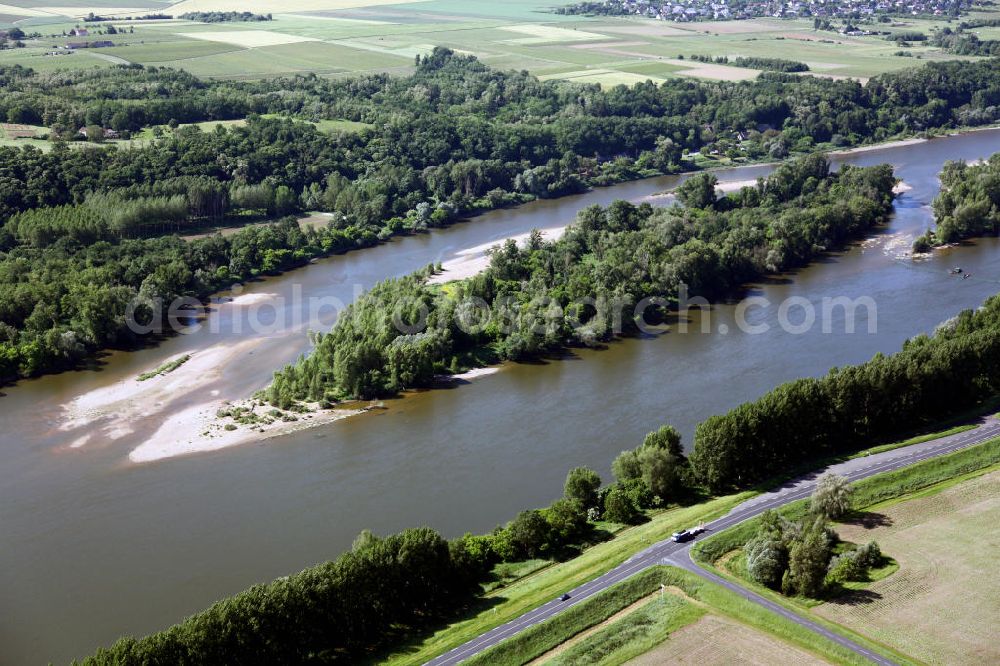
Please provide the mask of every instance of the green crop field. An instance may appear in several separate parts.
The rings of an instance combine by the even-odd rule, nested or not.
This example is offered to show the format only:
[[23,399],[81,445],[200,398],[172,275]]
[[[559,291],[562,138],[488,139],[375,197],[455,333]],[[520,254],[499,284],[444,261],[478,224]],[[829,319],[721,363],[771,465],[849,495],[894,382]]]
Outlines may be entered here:
[[[101,37],[101,24],[90,24],[93,39],[111,39],[115,46],[67,56],[45,55],[70,39],[63,36],[78,20],[58,14],[72,9],[80,15],[114,5],[104,1],[53,2],[51,7],[43,0],[13,0],[0,6],[0,21],[20,11],[23,27],[40,32],[43,38],[29,41],[28,48],[0,52],[0,64],[19,63],[41,70],[107,66],[120,61],[181,68],[209,78],[252,78],[307,72],[330,76],[379,71],[402,74],[412,69],[414,57],[439,45],[474,54],[496,68],[525,69],[542,77],[608,86],[681,76],[728,80],[754,78],[758,71],[691,61],[690,56],[746,56],[791,58],[808,63],[812,75],[865,79],[881,73],[952,57],[935,47],[915,44],[905,49],[880,37],[848,37],[832,32],[814,32],[811,20],[760,19],[749,21],[683,23],[679,24],[628,17],[591,17],[558,15],[549,10],[571,0],[517,0],[492,3],[457,0],[431,0],[386,4],[376,0],[304,0],[270,7],[275,20],[263,22],[203,24],[187,21],[119,22],[128,33]],[[948,25],[945,20],[910,19],[886,29],[931,31]],[[171,14],[171,3],[149,1],[126,4]],[[218,5],[211,0],[187,0],[175,12]],[[1000,28],[978,29],[981,38],[998,38]],[[897,55],[903,49],[910,57]]]

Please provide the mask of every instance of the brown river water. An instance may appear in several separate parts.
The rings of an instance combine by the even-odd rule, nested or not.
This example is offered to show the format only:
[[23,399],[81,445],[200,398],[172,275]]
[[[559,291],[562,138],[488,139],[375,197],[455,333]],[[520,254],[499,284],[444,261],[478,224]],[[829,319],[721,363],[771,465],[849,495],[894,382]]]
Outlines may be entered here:
[[[941,251],[923,262],[903,256],[911,241],[933,222],[929,206],[938,188],[937,174],[946,159],[982,159],[1000,150],[998,129],[838,157],[835,161],[867,165],[890,161],[908,186],[888,227],[846,251],[826,255],[806,269],[749,286],[747,295],[765,297],[774,305],[749,310],[748,321],[771,326],[764,334],[747,334],[734,325],[735,304],[715,305],[709,334],[675,332],[617,342],[604,351],[580,351],[561,361],[505,366],[498,372],[449,389],[423,392],[387,402],[387,409],[262,442],[137,465],[128,456],[172,414],[210,399],[244,397],[266,384],[273,370],[309,349],[305,325],[275,336],[235,332],[233,323],[247,311],[224,303],[216,307],[221,333],[204,329],[172,338],[152,350],[110,353],[99,369],[49,376],[4,389],[0,415],[0,664],[66,663],[125,633],[139,635],[162,628],[230,593],[339,555],[362,528],[381,533],[427,524],[449,535],[488,530],[524,508],[546,504],[558,495],[569,467],[589,464],[607,478],[612,457],[667,421],[681,430],[688,445],[697,422],[757,396],[781,382],[898,349],[902,342],[1000,291],[997,239],[985,239]],[[599,189],[582,195],[492,212],[450,228],[330,259],[246,287],[244,294],[274,294],[287,300],[276,316],[291,316],[295,293],[352,300],[355,289],[453,257],[461,250],[531,230],[568,224],[582,206],[623,198],[636,201],[677,184],[677,177],[664,177]],[[157,395],[143,411],[69,425],[66,405],[79,397],[138,375],[183,352],[216,349],[220,363],[196,382]],[[823,297],[870,297],[877,305],[877,333],[868,333],[868,317],[860,317],[851,335],[835,312],[829,334],[818,324],[805,334],[790,334],[777,325],[777,303],[794,295],[820,307]],[[742,181],[769,173],[770,167],[756,166],[719,172],[721,181]],[[972,277],[963,280],[947,273],[958,264]],[[329,312],[311,327],[329,325]]]

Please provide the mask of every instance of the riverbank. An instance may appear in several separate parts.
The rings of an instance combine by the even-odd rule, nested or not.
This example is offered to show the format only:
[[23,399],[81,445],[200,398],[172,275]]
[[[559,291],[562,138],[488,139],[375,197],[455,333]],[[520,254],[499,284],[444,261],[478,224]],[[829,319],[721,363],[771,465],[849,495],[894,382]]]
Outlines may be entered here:
[[[509,241],[515,241],[521,248],[525,245],[533,232],[527,232],[492,241],[458,251],[455,258],[442,263],[442,272],[435,274],[428,279],[427,284],[443,284],[449,282],[468,279],[484,271],[489,265],[491,251]],[[539,230],[543,240],[548,241],[559,240],[569,225],[563,225]]]

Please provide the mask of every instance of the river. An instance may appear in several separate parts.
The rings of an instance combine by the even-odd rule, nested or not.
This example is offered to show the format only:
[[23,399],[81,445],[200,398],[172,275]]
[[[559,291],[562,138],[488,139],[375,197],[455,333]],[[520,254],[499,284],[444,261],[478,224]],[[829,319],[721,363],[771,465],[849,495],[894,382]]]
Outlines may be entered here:
[[[580,464],[592,466],[608,479],[610,462],[619,451],[637,445],[645,433],[668,421],[680,429],[688,446],[697,421],[755,397],[779,383],[896,350],[902,342],[998,292],[997,239],[985,239],[944,250],[921,262],[900,255],[932,222],[929,206],[938,188],[937,174],[946,159],[980,159],[1000,150],[1000,129],[836,157],[835,162],[867,165],[890,161],[911,189],[899,198],[889,227],[845,251],[825,256],[808,268],[751,286],[747,294],[766,298],[775,306],[750,310],[751,323],[771,323],[768,333],[749,335],[734,325],[734,304],[715,305],[709,334],[675,332],[617,342],[604,351],[584,351],[544,364],[507,365],[498,372],[449,389],[417,393],[387,403],[387,409],[260,443],[143,464],[129,462],[129,453],[160,427],[167,416],[213,396],[239,398],[266,384],[272,370],[309,349],[304,326],[278,335],[235,333],[232,323],[247,311],[222,302],[216,308],[223,332],[204,329],[138,352],[110,352],[99,368],[20,382],[0,400],[0,664],[64,663],[126,633],[138,635],[163,628],[225,595],[338,555],[364,527],[383,533],[426,523],[448,535],[487,530],[527,507],[544,505],[558,495],[568,468]],[[242,294],[278,295],[280,317],[296,307],[294,292],[352,300],[355,288],[452,258],[460,250],[524,232],[569,223],[582,206],[622,198],[637,201],[677,184],[678,177],[664,177],[599,189],[582,195],[492,212],[444,230],[321,261],[286,275],[247,285]],[[156,396],[142,413],[122,413],[66,430],[67,403],[140,373],[184,352],[246,344],[197,381]],[[843,316],[833,318],[831,333],[788,334],[776,324],[776,304],[795,295],[819,306],[824,297],[871,297],[877,305],[877,333],[869,334],[864,316],[853,334],[844,333]],[[770,167],[756,166],[719,172],[720,181],[739,181],[766,174]],[[972,276],[964,280],[947,273],[959,264]],[[329,325],[328,314],[312,327]]]

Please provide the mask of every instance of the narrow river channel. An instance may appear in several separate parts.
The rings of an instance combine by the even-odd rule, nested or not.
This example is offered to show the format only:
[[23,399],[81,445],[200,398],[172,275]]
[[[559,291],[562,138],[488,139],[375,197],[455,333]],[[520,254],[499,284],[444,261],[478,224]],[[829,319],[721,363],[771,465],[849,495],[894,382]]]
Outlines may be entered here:
[[[247,311],[223,302],[216,307],[222,332],[204,330],[172,338],[152,350],[110,353],[100,368],[42,378],[4,389],[0,407],[0,664],[66,663],[127,632],[137,635],[163,628],[225,595],[338,555],[364,527],[381,533],[426,523],[449,536],[490,529],[524,508],[546,504],[559,494],[568,468],[583,463],[608,476],[611,458],[666,421],[681,429],[688,446],[696,423],[789,380],[894,351],[907,339],[1000,291],[997,238],[978,240],[919,261],[904,256],[910,242],[933,222],[929,206],[938,189],[937,173],[947,159],[982,159],[1000,150],[1000,129],[840,156],[835,162],[868,165],[889,161],[910,188],[899,198],[891,225],[849,250],[824,257],[808,268],[751,286],[747,295],[762,296],[775,305],[751,309],[750,323],[770,325],[769,331],[751,336],[734,325],[734,304],[717,304],[710,315],[711,333],[669,331],[659,336],[617,342],[604,351],[583,351],[547,364],[515,365],[451,389],[423,392],[388,402],[388,409],[263,442],[143,464],[130,463],[128,455],[172,414],[211,397],[241,398],[266,384],[273,369],[307,351],[306,324],[279,335],[250,334],[233,323]],[[285,275],[246,286],[243,292],[277,304],[275,317],[291,317],[296,293],[352,300],[355,289],[453,257],[459,251],[527,231],[569,223],[581,207],[622,198],[637,201],[677,184],[674,176],[604,188],[578,196],[492,212],[448,229],[325,260]],[[243,344],[196,384],[161,396],[143,412],[67,425],[66,404],[154,367],[179,354],[206,349],[230,350]],[[824,297],[872,298],[877,306],[877,333],[868,333],[868,317],[858,317],[854,334],[846,333],[841,310],[825,334],[819,324],[800,336],[784,332],[777,324],[777,304],[792,295],[806,299],[820,312]],[[721,181],[742,181],[769,173],[769,167],[757,166],[719,172]],[[964,280],[948,274],[954,264],[972,275]]]

